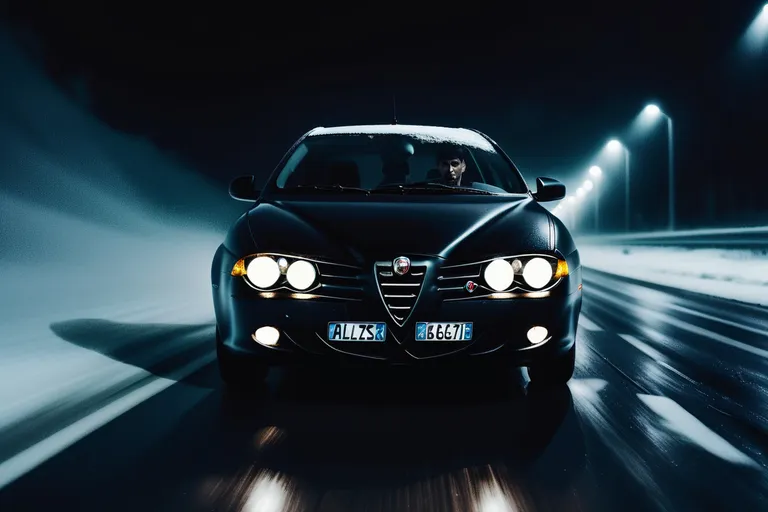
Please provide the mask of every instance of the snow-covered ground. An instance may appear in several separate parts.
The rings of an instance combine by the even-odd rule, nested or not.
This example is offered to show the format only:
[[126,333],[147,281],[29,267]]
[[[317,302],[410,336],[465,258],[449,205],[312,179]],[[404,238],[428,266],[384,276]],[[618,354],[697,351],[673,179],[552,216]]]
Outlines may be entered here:
[[[212,183],[143,139],[117,132],[90,113],[86,102],[75,101],[53,85],[37,64],[26,57],[0,25],[0,60],[8,72],[0,75],[0,285],[0,488],[33,464],[55,453],[50,442],[9,460],[20,451],[142,384],[152,385],[155,392],[179,378],[169,373],[150,374],[162,360],[181,357],[193,369],[210,361],[214,334],[210,274],[211,259],[228,226],[244,208],[228,197],[226,187]],[[92,423],[56,442],[57,450],[94,427]]]
[[666,247],[654,246],[582,245],[579,248],[583,265],[590,268],[644,281],[710,295],[764,306],[768,306],[768,255],[764,251]]

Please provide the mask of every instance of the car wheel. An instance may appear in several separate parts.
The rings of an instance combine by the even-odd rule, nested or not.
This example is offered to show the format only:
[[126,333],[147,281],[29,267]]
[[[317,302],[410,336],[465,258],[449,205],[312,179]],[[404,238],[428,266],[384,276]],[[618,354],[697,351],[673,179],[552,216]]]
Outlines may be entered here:
[[221,343],[217,332],[217,360],[219,372],[222,379],[228,387],[237,389],[245,387],[251,387],[263,383],[268,371],[269,367],[265,364],[246,356],[239,356],[234,354]]
[[559,385],[567,383],[572,377],[575,369],[575,353],[576,347],[574,343],[573,347],[564,354],[556,358],[544,361],[528,368],[529,377],[532,384],[539,385]]

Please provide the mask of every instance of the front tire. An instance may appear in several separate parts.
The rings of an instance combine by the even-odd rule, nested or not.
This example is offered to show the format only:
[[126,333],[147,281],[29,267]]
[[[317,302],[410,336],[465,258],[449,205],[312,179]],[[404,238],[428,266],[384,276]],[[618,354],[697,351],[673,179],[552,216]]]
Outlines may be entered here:
[[575,367],[575,355],[576,345],[575,344],[565,353],[553,359],[545,360],[528,368],[529,377],[532,384],[539,386],[554,386],[566,384],[573,376]]
[[226,385],[233,389],[240,389],[257,386],[263,383],[269,370],[269,366],[251,357],[237,355],[225,347],[221,341],[217,329],[217,340],[216,347],[218,367],[220,376]]

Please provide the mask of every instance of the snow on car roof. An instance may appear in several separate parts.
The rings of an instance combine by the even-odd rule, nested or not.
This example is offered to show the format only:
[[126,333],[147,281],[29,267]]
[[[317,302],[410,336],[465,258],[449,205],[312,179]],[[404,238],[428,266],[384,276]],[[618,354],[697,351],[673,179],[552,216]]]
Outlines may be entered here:
[[435,143],[448,143],[473,147],[487,151],[494,151],[493,147],[488,140],[478,133],[468,129],[431,126],[411,125],[354,125],[356,126],[320,127],[311,132],[309,136],[328,135],[357,135],[362,134],[383,135],[387,134],[406,135],[422,142]]

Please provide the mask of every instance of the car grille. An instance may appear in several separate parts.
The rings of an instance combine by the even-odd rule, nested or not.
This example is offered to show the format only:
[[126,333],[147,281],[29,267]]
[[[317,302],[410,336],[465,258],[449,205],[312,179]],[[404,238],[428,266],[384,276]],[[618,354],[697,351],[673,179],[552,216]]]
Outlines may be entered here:
[[[477,297],[481,297],[487,294],[488,290],[484,288],[481,277],[482,263],[469,263],[459,265],[447,266],[439,269],[437,278],[438,286],[437,291],[441,292],[443,300],[449,301],[456,300],[464,300]],[[471,294],[467,292],[465,286],[470,280],[478,286],[478,290]]]
[[318,261],[317,264],[320,275],[321,286],[314,293],[329,299],[359,301],[363,299],[363,289],[360,279],[362,269],[352,266]]
[[422,265],[414,265],[407,274],[401,276],[394,273],[392,263],[377,263],[375,267],[376,278],[380,294],[386,308],[391,317],[399,326],[403,325],[408,318],[417,300],[424,281],[426,266]]

